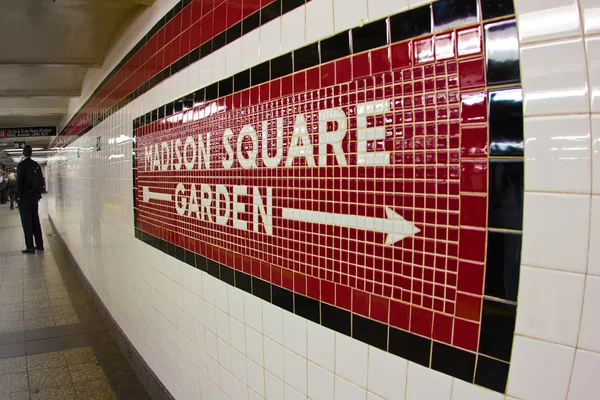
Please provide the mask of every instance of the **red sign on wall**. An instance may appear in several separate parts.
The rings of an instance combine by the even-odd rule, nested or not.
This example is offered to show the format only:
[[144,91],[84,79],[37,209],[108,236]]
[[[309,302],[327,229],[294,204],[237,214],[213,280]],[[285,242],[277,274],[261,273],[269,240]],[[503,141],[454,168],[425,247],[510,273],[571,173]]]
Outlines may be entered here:
[[488,142],[485,70],[480,26],[402,43],[346,58],[203,103],[136,129],[135,191],[136,195],[136,227],[144,232],[287,289],[411,332],[470,350],[477,351],[482,299],[486,242]]

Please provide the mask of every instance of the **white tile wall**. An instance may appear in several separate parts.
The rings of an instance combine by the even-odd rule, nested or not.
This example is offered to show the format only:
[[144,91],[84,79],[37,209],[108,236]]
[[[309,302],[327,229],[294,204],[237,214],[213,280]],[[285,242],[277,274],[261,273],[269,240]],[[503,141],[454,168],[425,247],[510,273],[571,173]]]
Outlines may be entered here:
[[401,378],[407,375],[408,361],[376,348],[370,346],[369,350],[368,371],[368,382],[367,387],[369,391],[382,397],[391,400],[404,400],[406,392],[406,380]]
[[543,2],[528,0],[515,0],[515,7],[518,15],[519,35],[521,43],[546,40],[579,35],[582,33],[581,20],[579,13],[579,5],[577,0],[547,0]]
[[407,387],[406,400],[417,400],[421,399],[442,400],[447,400],[451,398],[452,386],[453,378],[411,362],[408,362]]
[[577,350],[575,357],[575,361],[573,369],[573,373],[568,394],[568,400],[583,399],[589,398],[595,394],[600,393],[600,380],[596,379],[600,370],[600,354],[583,350]]
[[[149,110],[223,77],[306,43],[311,43],[343,29],[432,1],[428,0],[312,0],[308,5],[249,34],[167,80],[102,123],[72,146],[86,147],[90,138],[101,136],[104,149],[98,153],[86,153],[80,158],[54,159],[48,173],[50,181],[67,168],[78,173],[63,179],[62,191],[49,197],[49,212],[84,272],[130,340],[176,399],[192,399],[334,399],[498,399],[502,396],[406,361],[340,335],[314,323],[299,320],[261,300],[216,281],[213,277],[190,268],[134,239],[131,193],[131,121]],[[568,399],[594,398],[598,392],[597,372],[600,352],[597,304],[600,300],[600,122],[599,81],[600,4],[595,0],[517,0],[526,122],[526,186],[523,261],[517,331],[506,399]],[[87,72],[80,98],[72,99],[63,126],[134,44],[175,4],[177,0],[158,0],[147,11],[136,17],[115,42],[102,68]],[[82,210],[98,215],[98,224],[87,230],[89,237],[81,238]],[[105,203],[120,205],[120,210],[103,207]],[[125,158],[108,159],[122,153]],[[125,136],[122,143],[110,142]]]
[[593,0],[579,0],[581,12],[585,34],[591,34],[600,33],[600,5],[597,1]]
[[592,193],[596,194],[600,194],[600,114],[592,114],[591,125],[592,154]]
[[[524,220],[523,225],[524,233],[522,245],[522,263],[528,265],[566,271],[585,273],[587,264],[589,230],[590,196],[584,195],[526,192],[524,204]],[[530,164],[526,162],[526,172]],[[531,231],[536,234],[527,234]]]
[[476,399],[479,400],[502,400],[506,397],[496,392],[495,393],[475,385],[473,385],[457,379],[455,379],[453,383],[452,396],[452,400],[472,400]]
[[519,294],[518,298],[519,308],[517,315],[516,333],[530,337],[549,341],[574,347],[577,342],[578,330],[581,314],[583,299],[583,292],[585,281],[584,275],[531,267],[521,266]]
[[525,153],[528,167],[525,184],[528,190],[533,191],[577,193],[590,193],[591,175],[591,159],[590,120],[589,115],[576,115],[541,117],[530,117],[525,119],[524,124]]
[[527,116],[536,115],[554,115],[559,114],[589,112],[589,100],[586,61],[583,38],[575,38],[573,39],[549,42],[544,42],[540,44],[525,45],[521,46],[521,71],[524,100],[524,111]]
[[507,390],[508,394],[520,399],[544,399],[551,400],[565,399],[568,390],[575,350],[574,348],[537,340],[521,336],[516,336],[513,346],[513,352]]
[[579,348],[595,352],[600,354],[600,310],[598,306],[600,299],[600,276],[588,276],[585,285],[585,291],[581,324],[579,335]]
[[586,37],[586,49],[588,65],[588,75],[589,79],[591,108],[593,112],[600,112],[600,36]]

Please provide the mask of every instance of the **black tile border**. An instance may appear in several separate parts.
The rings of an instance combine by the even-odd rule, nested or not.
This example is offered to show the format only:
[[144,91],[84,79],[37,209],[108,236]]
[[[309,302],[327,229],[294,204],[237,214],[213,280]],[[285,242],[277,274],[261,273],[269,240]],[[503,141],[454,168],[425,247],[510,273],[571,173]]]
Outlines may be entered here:
[[[174,400],[174,398],[166,388],[141,356],[114,319],[91,284],[83,273],[79,265],[57,229],[51,217],[49,215],[49,222],[58,240],[65,250],[72,269],[82,285],[84,290],[89,297],[106,324],[108,331],[115,340],[121,352],[150,396],[154,399]],[[25,353],[25,347],[22,352]]]

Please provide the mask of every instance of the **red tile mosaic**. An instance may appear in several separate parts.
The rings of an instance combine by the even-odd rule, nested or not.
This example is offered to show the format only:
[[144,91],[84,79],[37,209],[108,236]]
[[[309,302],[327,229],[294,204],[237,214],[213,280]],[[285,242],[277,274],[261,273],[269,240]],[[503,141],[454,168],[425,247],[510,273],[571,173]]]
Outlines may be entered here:
[[[194,107],[142,127],[136,131],[136,224],[142,231],[282,287],[410,332],[471,350],[477,341],[483,289],[483,267],[486,245],[488,138],[485,125],[473,125],[487,120],[485,85],[462,74],[475,77],[484,72],[472,34],[459,31],[398,44],[332,62]],[[457,57],[461,43],[468,54],[467,63]],[[457,343],[456,330],[466,331],[465,338]],[[470,83],[465,90],[462,79],[477,82],[476,91]]]

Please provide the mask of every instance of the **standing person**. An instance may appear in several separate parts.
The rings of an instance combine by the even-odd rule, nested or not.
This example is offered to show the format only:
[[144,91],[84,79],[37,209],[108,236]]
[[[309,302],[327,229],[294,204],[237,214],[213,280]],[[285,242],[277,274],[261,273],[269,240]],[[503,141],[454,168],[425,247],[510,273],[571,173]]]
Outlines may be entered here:
[[[25,238],[26,248],[21,252],[26,253],[35,253],[35,250],[44,251],[42,232],[38,212],[38,207],[44,183],[44,179],[39,164],[31,159],[32,154],[32,150],[31,146],[27,145],[23,149],[23,160],[17,165],[17,188],[16,192],[18,205]],[[34,238],[36,246],[34,247]]]
[[14,202],[16,191],[16,186],[17,186],[15,173],[11,172],[8,177],[8,183],[7,187],[8,195],[10,199],[10,209],[13,210],[14,208]]
[[4,171],[3,170],[0,174],[0,204],[6,204],[7,198],[7,179],[6,179]]

